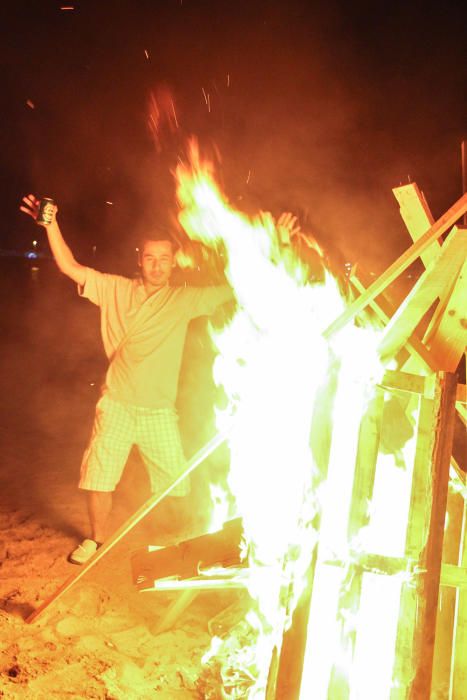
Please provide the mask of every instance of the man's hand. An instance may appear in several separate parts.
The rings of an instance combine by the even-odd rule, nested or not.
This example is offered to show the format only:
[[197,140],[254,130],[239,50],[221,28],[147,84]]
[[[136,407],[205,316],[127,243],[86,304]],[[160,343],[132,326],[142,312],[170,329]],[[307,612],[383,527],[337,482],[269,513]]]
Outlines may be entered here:
[[20,206],[20,210],[32,217],[34,221],[45,228],[55,223],[56,219],[56,215],[58,208],[55,204],[51,222],[47,224],[37,222],[38,215],[39,209],[40,201],[34,194],[30,194],[22,198],[23,205]]
[[38,215],[39,211],[40,201],[35,195],[29,194],[23,198],[20,210],[31,217],[34,221],[46,229],[49,244],[56,263],[61,272],[81,286],[85,285],[86,275],[86,267],[76,261],[70,249],[64,240],[56,218],[56,214],[58,210],[57,206],[53,204],[53,214],[51,222],[46,224],[37,222]]

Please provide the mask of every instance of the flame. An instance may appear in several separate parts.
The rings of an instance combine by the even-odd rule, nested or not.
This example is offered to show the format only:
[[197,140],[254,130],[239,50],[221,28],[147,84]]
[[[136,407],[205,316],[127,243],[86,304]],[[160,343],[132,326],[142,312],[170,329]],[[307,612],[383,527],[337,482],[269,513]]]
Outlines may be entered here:
[[[217,638],[206,658],[225,659],[218,672],[226,697],[264,698],[272,656],[280,652],[282,637],[305,583],[305,574],[319,538],[313,522],[320,513],[318,568],[314,581],[311,616],[314,627],[308,633],[315,656],[306,659],[301,698],[325,698],[332,666],[356,689],[360,686],[364,641],[359,642],[353,667],[345,641],[357,627],[364,630],[367,617],[375,614],[375,591],[388,588],[387,582],[365,580],[368,594],[358,616],[340,603],[349,571],[324,565],[329,557],[351,563],[347,530],[360,423],[383,371],[377,352],[378,332],[349,325],[328,341],[321,334],[346,306],[335,279],[326,271],[323,284],[307,283],[307,272],[281,228],[267,212],[250,218],[232,208],[216,183],[212,163],[202,161],[196,142],[190,142],[188,163],[180,163],[176,169],[177,195],[180,206],[179,221],[190,238],[222,253],[226,261],[226,276],[235,293],[239,309],[224,330],[212,333],[218,352],[214,367],[214,380],[223,387],[229,401],[228,407],[217,415],[219,429],[233,422],[230,440],[231,463],[228,484],[244,523],[245,551],[249,564],[248,590],[253,602],[249,615],[221,645]],[[397,622],[397,585],[386,596],[394,602],[389,608]],[[387,622],[386,649],[393,645],[394,625]],[[319,453],[328,449],[329,457],[325,480]],[[390,669],[384,668],[384,683],[390,683]],[[375,533],[361,532],[373,543]],[[321,250],[312,242],[313,249],[322,256]],[[358,536],[353,544],[358,550]]]

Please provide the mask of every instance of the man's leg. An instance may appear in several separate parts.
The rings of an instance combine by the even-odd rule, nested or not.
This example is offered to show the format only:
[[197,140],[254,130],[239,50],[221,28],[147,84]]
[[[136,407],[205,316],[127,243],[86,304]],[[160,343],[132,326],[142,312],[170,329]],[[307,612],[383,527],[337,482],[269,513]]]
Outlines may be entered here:
[[112,492],[94,491],[87,491],[86,495],[87,499],[87,505],[89,520],[91,528],[90,538],[100,545],[105,539],[107,535],[107,527],[112,505]]
[[104,541],[107,534],[106,529],[112,505],[112,494],[119,481],[128,457],[133,441],[134,420],[130,411],[123,405],[110,399],[105,394],[98,403],[96,409],[96,415],[90,443],[83,457],[79,487],[87,492],[87,505],[91,537],[86,539],[69,555],[70,563],[83,564],[94,554],[100,543]]
[[[186,464],[178,426],[178,417],[175,411],[168,409],[149,411],[142,411],[137,420],[137,445],[147,469],[152,493],[160,493],[169,486],[184,469]],[[153,527],[159,531],[161,535],[181,533],[187,527],[187,498],[182,498],[190,493],[190,488],[189,476],[161,502],[150,519]]]

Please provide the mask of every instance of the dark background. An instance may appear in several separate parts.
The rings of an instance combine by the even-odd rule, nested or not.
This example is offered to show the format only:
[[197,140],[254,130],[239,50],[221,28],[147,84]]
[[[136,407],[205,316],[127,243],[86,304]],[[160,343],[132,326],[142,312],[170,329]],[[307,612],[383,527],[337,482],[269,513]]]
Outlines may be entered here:
[[[232,203],[247,210],[293,211],[323,244],[339,250],[345,258],[381,272],[409,243],[390,188],[413,180],[423,189],[436,219],[461,195],[460,143],[466,135],[465,88],[465,14],[460,3],[393,2],[389,3],[294,0],[287,1],[133,0],[59,2],[34,0],[27,2],[2,2],[0,16],[2,69],[1,114],[2,248],[27,248],[37,232],[17,211],[19,198],[27,191],[54,197],[60,205],[60,222],[75,252],[84,261],[117,269],[132,251],[133,236],[152,223],[166,220],[175,207],[171,172],[189,134],[197,134],[205,148],[217,147],[222,163],[219,175]],[[165,86],[172,92],[179,127],[175,134],[162,124],[162,150],[157,151],[147,125],[149,94]],[[97,246],[95,258],[90,258],[93,244]],[[202,89],[210,99],[209,112]]]
[[[172,171],[190,133],[197,136],[206,152],[216,153],[220,179],[232,204],[247,211],[291,211],[338,257],[380,274],[410,243],[390,188],[412,180],[422,188],[436,219],[461,195],[460,143],[465,136],[465,16],[460,3],[440,2],[436,10],[422,2],[275,1],[145,0],[63,2],[27,0],[0,4],[1,108],[0,147],[1,208],[0,241],[0,428],[3,462],[0,472],[0,490],[7,499],[13,473],[36,478],[46,464],[62,465],[72,484],[90,427],[105,362],[99,336],[98,309],[77,298],[73,284],[57,272],[52,259],[24,257],[35,239],[38,255],[49,255],[42,230],[17,209],[22,195],[29,192],[56,198],[63,233],[79,261],[109,272],[133,272],[135,239],[148,227],[173,220],[175,205]],[[213,429],[209,341],[202,321],[189,335],[180,392],[183,433],[190,452],[201,445]],[[178,128],[166,117],[161,121],[158,148],[148,127],[149,94],[173,95]]]

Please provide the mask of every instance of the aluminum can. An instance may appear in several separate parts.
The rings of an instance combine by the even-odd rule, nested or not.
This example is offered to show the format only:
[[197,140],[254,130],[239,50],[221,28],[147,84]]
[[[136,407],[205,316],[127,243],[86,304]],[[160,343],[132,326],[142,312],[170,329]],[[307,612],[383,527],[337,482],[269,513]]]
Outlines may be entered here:
[[38,215],[35,223],[42,224],[50,224],[53,218],[55,203],[53,199],[49,198],[42,198],[39,204]]

